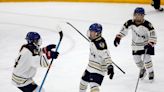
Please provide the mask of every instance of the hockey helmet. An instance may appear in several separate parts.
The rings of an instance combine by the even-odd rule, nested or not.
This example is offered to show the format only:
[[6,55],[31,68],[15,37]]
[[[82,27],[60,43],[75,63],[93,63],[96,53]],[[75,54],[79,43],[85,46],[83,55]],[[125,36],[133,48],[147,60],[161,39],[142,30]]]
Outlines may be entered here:
[[94,23],[90,25],[89,30],[92,31],[99,33],[103,32],[102,31],[102,25],[98,23]]
[[138,13],[141,14],[145,15],[145,11],[144,8],[140,7],[138,7],[134,10],[134,14]]
[[39,33],[35,32],[28,32],[25,39],[26,39],[28,43],[35,43],[37,45],[41,45],[41,35],[40,37]]

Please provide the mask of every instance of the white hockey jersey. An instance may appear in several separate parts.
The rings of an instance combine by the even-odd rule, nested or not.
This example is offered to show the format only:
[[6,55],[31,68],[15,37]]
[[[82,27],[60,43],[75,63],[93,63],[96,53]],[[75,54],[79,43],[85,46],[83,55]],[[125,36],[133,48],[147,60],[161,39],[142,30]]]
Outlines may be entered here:
[[144,21],[143,23],[139,25],[135,24],[135,23],[132,19],[130,20],[129,20],[124,24],[122,29],[119,34],[122,37],[126,36],[128,34],[128,30],[131,29],[132,31],[132,50],[143,50],[146,43],[147,44],[148,42],[152,42],[156,43],[157,41],[156,33],[153,26],[152,25],[149,21],[145,20]]
[[104,75],[107,70],[107,66],[111,64],[112,64],[112,62],[109,51],[107,50],[107,46],[105,41],[104,38],[100,37],[98,37],[98,38],[92,41],[90,41],[90,52],[89,59],[89,63],[87,67],[87,70],[92,73],[96,73],[100,74],[104,76]]
[[35,46],[30,44],[25,44],[27,45],[23,45],[20,51],[17,59],[16,59],[13,71],[12,78],[12,83],[18,87],[22,87],[27,85],[33,82],[33,77],[34,77],[36,73],[37,67],[48,67],[48,65],[49,65],[47,61],[48,61],[46,55],[45,57],[41,50],[37,50]]

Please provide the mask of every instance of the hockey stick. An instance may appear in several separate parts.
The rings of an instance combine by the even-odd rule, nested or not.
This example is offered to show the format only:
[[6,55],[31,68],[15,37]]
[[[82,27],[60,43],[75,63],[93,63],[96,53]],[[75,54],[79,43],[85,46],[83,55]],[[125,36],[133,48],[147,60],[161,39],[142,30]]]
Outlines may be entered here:
[[[89,42],[89,39],[82,34],[79,30],[70,23],[69,22],[65,22],[72,27],[74,29],[84,38]],[[126,73],[117,65],[113,62],[112,62],[124,75]]]
[[66,23],[76,30],[79,34],[89,42],[89,39],[82,34],[79,30],[70,23],[68,22],[66,22]]
[[112,62],[121,72],[125,74],[125,72],[117,65],[113,62]]
[[[139,74],[136,85],[135,90],[135,92],[137,92],[137,90],[140,78],[139,79],[140,75],[140,71]],[[144,57],[143,58],[143,62],[144,62],[146,55],[148,49],[145,49]]]
[[[49,65],[43,80],[40,87],[38,92],[41,92],[41,90],[45,81],[49,71],[53,62],[53,58],[50,63],[50,65]],[[63,37],[63,32],[61,31],[59,32],[60,38],[55,51],[57,52],[58,49]]]
[[[139,77],[138,75],[137,84],[136,82],[135,92],[137,92],[137,90],[139,82]],[[140,76],[140,71],[139,74]]]

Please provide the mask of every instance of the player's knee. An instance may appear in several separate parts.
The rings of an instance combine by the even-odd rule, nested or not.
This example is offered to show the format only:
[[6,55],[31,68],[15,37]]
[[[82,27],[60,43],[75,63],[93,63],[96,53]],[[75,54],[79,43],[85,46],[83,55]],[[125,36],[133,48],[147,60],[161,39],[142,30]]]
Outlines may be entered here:
[[91,91],[92,92],[99,92],[99,87],[100,85],[98,83],[92,82],[90,83]]
[[145,67],[148,69],[153,67],[152,61],[147,61],[149,62],[145,62]]
[[134,55],[133,57],[136,64],[138,68],[143,68],[144,66],[144,64],[142,60],[140,55]]
[[80,90],[86,90],[87,89],[87,85],[80,83]]
[[146,55],[145,57],[145,61],[144,64],[145,62],[145,67],[148,69],[152,67],[153,66],[152,62],[151,57],[150,55]]
[[138,62],[142,61],[141,56],[139,55],[134,55],[133,58],[135,62],[136,63],[140,63]]
[[100,87],[96,86],[91,88],[91,92],[99,92],[99,88]]
[[81,79],[80,86],[80,92],[84,92],[82,91],[86,92],[85,91],[87,88],[88,83],[82,80]]
[[136,63],[137,67],[142,68],[144,67],[144,63],[141,61]]
[[151,56],[150,55],[146,55],[145,58],[144,62],[146,63],[147,62],[151,61]]

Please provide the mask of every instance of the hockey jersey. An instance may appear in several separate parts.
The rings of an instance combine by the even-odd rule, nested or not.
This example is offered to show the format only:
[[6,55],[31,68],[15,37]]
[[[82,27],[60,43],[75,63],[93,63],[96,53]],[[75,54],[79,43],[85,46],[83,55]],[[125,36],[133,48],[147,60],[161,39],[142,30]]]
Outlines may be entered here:
[[123,26],[122,29],[119,34],[122,37],[126,36],[128,34],[128,30],[131,29],[132,31],[132,50],[143,50],[145,45],[149,42],[151,42],[156,43],[157,41],[156,33],[153,26],[152,25],[149,21],[145,20],[144,21],[142,24],[137,25],[134,21],[135,20],[130,19],[132,20],[128,20]]
[[107,66],[111,64],[112,64],[112,60],[111,59],[110,54],[107,48],[107,45],[103,37],[99,36],[101,37],[99,37],[94,40],[90,41],[90,52],[89,59],[89,63],[87,67],[87,70],[92,73],[97,73],[103,75],[104,75],[107,70]]
[[37,67],[48,67],[48,65],[49,65],[47,61],[48,61],[46,56],[41,52],[43,51],[32,44],[25,44],[27,45],[23,45],[19,53],[18,57],[15,61],[15,63],[12,75],[12,83],[18,87],[26,86],[27,85],[33,82],[33,77],[34,77],[36,73]]

